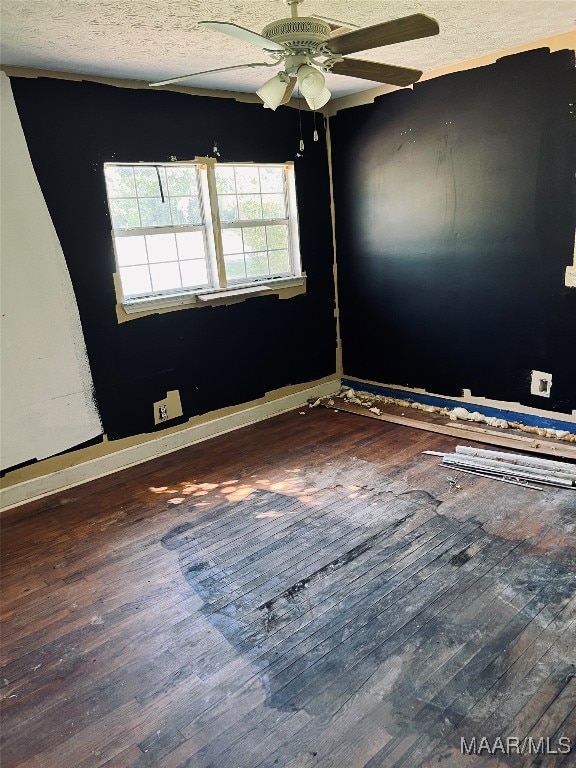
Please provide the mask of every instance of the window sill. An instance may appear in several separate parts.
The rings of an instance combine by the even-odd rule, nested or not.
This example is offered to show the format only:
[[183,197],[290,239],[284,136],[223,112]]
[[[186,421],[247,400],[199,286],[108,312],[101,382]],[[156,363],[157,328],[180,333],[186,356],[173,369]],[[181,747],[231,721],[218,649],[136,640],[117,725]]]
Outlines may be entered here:
[[234,284],[223,290],[213,288],[129,299],[122,302],[122,307],[127,315],[143,314],[161,310],[180,309],[231,303],[242,301],[253,296],[276,294],[281,298],[286,298],[306,292],[306,274],[296,277],[276,278],[261,282]]

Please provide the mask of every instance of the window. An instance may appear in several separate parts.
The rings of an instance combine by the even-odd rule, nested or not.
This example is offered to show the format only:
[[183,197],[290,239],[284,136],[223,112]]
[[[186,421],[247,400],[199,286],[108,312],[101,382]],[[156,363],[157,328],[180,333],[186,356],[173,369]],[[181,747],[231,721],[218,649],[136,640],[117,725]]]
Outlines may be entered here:
[[300,261],[293,165],[218,164],[207,162],[156,164],[105,164],[104,170],[122,300],[126,312],[140,312],[149,308],[209,302],[224,298],[304,284]]
[[289,195],[286,188],[286,176],[283,166],[216,166],[216,179],[219,214],[221,224],[223,253],[227,280],[233,281],[294,274],[295,266],[292,262],[289,245],[290,237]]

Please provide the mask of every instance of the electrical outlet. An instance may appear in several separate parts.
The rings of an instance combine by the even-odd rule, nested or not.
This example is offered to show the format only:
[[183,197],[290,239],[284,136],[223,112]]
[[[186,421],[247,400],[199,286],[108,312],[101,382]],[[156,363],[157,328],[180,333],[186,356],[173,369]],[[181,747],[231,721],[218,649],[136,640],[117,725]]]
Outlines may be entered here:
[[530,393],[533,395],[545,397],[550,397],[550,392],[552,384],[552,374],[540,371],[533,370],[531,374],[531,382]]
[[154,410],[154,423],[157,425],[166,421],[181,417],[183,414],[182,407],[178,390],[172,390],[167,392],[166,398],[158,401],[153,404]]

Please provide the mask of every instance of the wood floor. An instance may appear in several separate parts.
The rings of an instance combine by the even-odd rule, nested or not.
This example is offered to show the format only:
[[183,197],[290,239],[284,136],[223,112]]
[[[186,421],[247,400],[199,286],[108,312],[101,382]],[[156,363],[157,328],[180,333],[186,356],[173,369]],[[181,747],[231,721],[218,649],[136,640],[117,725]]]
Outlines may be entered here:
[[[452,451],[457,439],[323,409],[293,412],[30,504],[3,517],[2,768],[469,768],[533,767],[567,768],[576,764],[576,491],[555,489],[538,492],[482,478],[452,474],[422,450]],[[516,737],[527,754],[502,754],[514,749]]]

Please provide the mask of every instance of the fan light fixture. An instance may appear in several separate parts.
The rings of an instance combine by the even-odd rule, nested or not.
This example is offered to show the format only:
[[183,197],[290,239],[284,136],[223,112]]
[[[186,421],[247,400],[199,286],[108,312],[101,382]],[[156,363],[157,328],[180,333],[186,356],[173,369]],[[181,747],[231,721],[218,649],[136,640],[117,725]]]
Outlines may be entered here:
[[262,99],[265,107],[275,110],[282,102],[286,94],[289,82],[289,78],[285,73],[280,72],[264,83],[256,93]]
[[309,107],[313,110],[319,109],[327,103],[331,97],[331,92],[325,87],[325,79],[322,73],[318,69],[306,64],[299,67],[297,77],[299,88]]
[[[326,88],[324,75],[312,65],[302,64],[297,71],[297,80],[301,93],[311,110],[317,110],[324,106],[331,97],[331,92]],[[285,72],[280,72],[263,84],[256,92],[263,102],[265,107],[274,110],[288,99],[292,89],[288,92],[291,82],[291,77]]]

